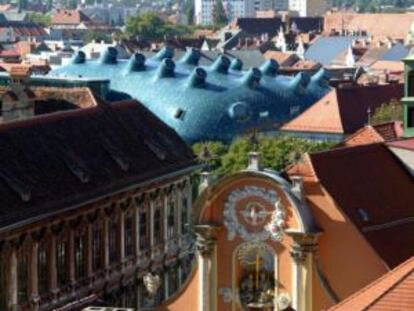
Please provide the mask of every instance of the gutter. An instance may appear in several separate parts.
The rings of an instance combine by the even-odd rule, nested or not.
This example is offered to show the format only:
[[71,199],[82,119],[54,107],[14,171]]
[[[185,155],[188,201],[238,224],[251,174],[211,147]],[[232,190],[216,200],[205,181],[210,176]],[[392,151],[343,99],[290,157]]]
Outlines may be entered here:
[[126,192],[135,188],[142,187],[149,185],[149,184],[158,182],[162,180],[178,176],[179,175],[184,175],[201,168],[205,166],[201,164],[192,165],[171,173],[169,173],[144,181],[134,184],[122,187],[115,191],[110,192],[92,199],[64,208],[57,211],[51,212],[34,217],[30,217],[30,219],[25,220],[14,223],[0,228],[0,233],[11,230],[31,224],[49,217],[76,209],[83,206],[91,204],[95,202],[118,194],[124,192]]

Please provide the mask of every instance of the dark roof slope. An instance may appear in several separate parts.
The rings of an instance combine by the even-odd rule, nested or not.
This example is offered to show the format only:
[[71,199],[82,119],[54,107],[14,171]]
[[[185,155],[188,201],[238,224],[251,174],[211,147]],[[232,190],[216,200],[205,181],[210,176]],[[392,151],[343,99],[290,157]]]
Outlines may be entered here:
[[342,88],[338,89],[337,94],[341,118],[345,133],[352,133],[357,130],[368,121],[368,109],[371,109],[371,116],[377,108],[383,104],[388,103],[393,99],[401,99],[403,96],[403,84],[388,84],[386,85],[380,85],[368,87],[360,87]]
[[97,107],[67,111],[0,125],[0,228],[36,217],[68,208],[122,189],[127,186],[134,185],[194,165],[194,159],[191,151],[176,133],[168,127],[137,101],[126,101],[114,104],[100,103]]
[[327,152],[312,154],[310,156],[314,171],[319,180],[338,205],[360,231],[387,265],[392,268],[414,255],[414,179],[403,165],[383,143],[336,149]]
[[237,27],[245,32],[249,35],[255,36],[259,36],[263,34],[267,34],[271,37],[275,36],[280,29],[283,24],[281,18],[277,17],[271,18],[249,18],[238,18],[236,22]]
[[298,31],[304,33],[308,33],[313,31],[318,32],[322,31],[323,27],[324,21],[323,17],[290,17],[289,20],[289,25],[291,30],[292,28],[292,24],[296,25],[297,32]]

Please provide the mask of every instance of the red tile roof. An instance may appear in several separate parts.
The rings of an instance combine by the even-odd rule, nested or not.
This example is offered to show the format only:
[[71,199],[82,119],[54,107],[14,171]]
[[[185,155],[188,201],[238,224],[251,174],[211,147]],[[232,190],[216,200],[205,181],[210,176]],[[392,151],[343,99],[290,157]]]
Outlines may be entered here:
[[335,149],[330,151],[309,155],[312,170],[317,179],[328,192],[335,202],[354,224],[388,266],[392,268],[414,255],[414,211],[412,202],[414,202],[414,178],[405,167],[383,143]]
[[374,125],[369,125],[365,126],[356,132],[345,139],[339,146],[353,146],[358,145],[369,144],[379,142],[383,142],[397,139],[402,137],[403,131],[403,125],[401,121],[397,121]]
[[52,25],[77,25],[83,22],[86,23],[92,23],[92,20],[85,14],[82,11],[78,10],[70,10],[58,9],[54,15],[52,17]]
[[414,257],[411,258],[364,288],[330,309],[330,311],[358,311],[362,310],[391,311],[407,311],[414,310]]
[[414,138],[407,138],[409,139],[404,139],[396,141],[389,142],[386,144],[390,147],[414,151]]
[[365,31],[375,37],[388,37],[394,39],[398,39],[405,40],[414,21],[414,14],[410,13],[400,14],[396,13],[366,14],[337,12],[325,14],[324,23],[324,32],[328,34],[332,31],[341,32],[342,28],[351,32],[356,31]]
[[326,133],[349,134],[353,133],[368,123],[368,108],[373,112],[378,107],[385,103],[390,102],[391,99],[400,99],[403,95],[403,84],[388,84],[384,85],[341,87],[334,89],[321,99],[297,117],[281,127],[282,131],[314,132],[319,133]]

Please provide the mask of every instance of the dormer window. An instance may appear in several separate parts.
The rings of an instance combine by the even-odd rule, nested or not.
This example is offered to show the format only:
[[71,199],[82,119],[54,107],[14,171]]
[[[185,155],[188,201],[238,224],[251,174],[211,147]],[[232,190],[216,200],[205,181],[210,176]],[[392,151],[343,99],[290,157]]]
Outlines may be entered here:
[[369,220],[369,216],[368,213],[365,209],[361,208],[360,207],[357,211],[361,221],[366,222],[370,221]]

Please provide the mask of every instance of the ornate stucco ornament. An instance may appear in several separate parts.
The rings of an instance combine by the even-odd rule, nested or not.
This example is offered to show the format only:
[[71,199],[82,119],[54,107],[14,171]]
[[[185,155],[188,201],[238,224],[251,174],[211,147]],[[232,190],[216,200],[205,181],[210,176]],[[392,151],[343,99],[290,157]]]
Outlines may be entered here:
[[154,296],[157,292],[161,284],[161,280],[159,276],[158,275],[154,275],[151,273],[147,273],[143,278],[144,285],[146,289],[151,296]]
[[[285,226],[286,214],[279,197],[275,191],[255,186],[245,186],[245,187],[235,190],[230,194],[225,204],[224,211],[224,224],[228,231],[228,240],[233,240],[238,235],[246,241],[255,242],[268,240],[269,238],[275,241],[280,241],[283,237],[283,227]],[[247,203],[242,202],[247,201]]]

